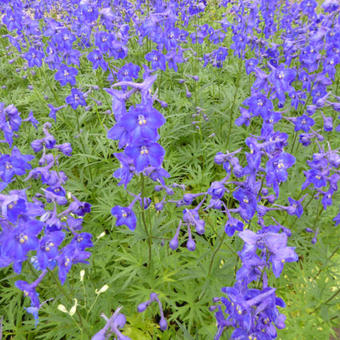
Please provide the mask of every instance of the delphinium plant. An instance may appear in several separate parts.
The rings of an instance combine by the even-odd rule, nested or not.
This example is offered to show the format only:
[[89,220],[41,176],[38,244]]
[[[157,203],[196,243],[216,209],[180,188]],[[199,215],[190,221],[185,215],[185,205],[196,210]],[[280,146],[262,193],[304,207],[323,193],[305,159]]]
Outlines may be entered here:
[[[0,9],[2,24],[0,80],[4,83],[0,93],[2,143],[0,263],[4,270],[1,303],[11,306],[3,321],[4,334],[25,338],[162,339],[249,339],[300,338],[327,337],[338,320],[338,273],[334,267],[339,260],[338,229],[331,227],[340,224],[338,185],[340,177],[338,105],[339,3],[333,0],[323,2],[320,7],[316,1],[182,1],[58,0],[28,1],[2,2]],[[33,315],[34,323],[23,311],[18,289],[24,291],[26,311]],[[78,274],[75,263],[89,263]]]

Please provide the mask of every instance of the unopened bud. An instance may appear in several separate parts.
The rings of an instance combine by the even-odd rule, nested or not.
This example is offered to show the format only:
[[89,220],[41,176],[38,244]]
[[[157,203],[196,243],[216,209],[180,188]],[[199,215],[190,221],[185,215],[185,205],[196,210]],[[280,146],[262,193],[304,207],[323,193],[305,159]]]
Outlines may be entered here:
[[105,236],[106,234],[107,233],[103,232],[101,234],[97,236],[97,239],[99,239]]
[[80,273],[80,281],[83,282],[85,274],[85,270],[81,270]]
[[101,289],[97,290],[96,288],[95,292],[98,296],[99,295],[103,293],[108,290],[109,286],[108,285],[104,285]]
[[75,303],[74,304],[70,310],[69,315],[72,316],[76,313],[76,309],[77,309],[78,302],[76,298],[74,298]]
[[165,318],[161,318],[160,323],[159,321],[160,329],[164,331],[167,329],[167,320]]
[[61,304],[60,303],[57,307],[57,309],[64,313],[68,313],[68,312],[65,306]]

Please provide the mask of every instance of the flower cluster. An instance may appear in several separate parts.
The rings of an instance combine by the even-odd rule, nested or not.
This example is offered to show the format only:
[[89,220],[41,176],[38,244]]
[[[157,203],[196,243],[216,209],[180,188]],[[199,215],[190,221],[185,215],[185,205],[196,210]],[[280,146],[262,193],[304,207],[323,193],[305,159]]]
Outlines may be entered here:
[[[35,153],[42,151],[37,167],[33,168],[30,163],[36,158],[31,155],[22,154],[18,148],[14,146],[10,155],[5,154],[0,157],[1,171],[1,190],[14,187],[18,177],[26,175],[27,170],[30,170],[24,182],[38,180],[42,192],[33,193],[29,187],[21,190],[12,189],[5,193],[0,193],[1,219],[0,246],[0,267],[13,266],[13,270],[18,274],[22,272],[23,262],[30,261],[37,272],[40,273],[37,279],[31,283],[22,280],[16,281],[16,287],[23,291],[31,300],[31,306],[27,310],[36,316],[43,303],[40,303],[36,289],[48,271],[58,268],[59,278],[63,285],[73,264],[80,263],[86,263],[90,255],[86,248],[92,247],[91,234],[81,231],[84,214],[90,213],[91,205],[80,201],[70,193],[66,193],[64,186],[67,180],[66,174],[62,171],[53,170],[58,161],[58,156],[54,156],[49,150],[59,151],[67,156],[71,156],[72,150],[70,143],[57,144],[55,138],[49,131],[51,124],[46,122],[43,127],[45,138],[34,140],[31,145]],[[14,106],[10,105],[5,110],[8,118],[21,122],[19,113]],[[28,120],[35,123],[32,119],[33,115],[31,114]],[[6,141],[11,147],[12,141],[11,139]],[[1,102],[0,107],[5,107]],[[12,130],[18,131],[19,127]]]

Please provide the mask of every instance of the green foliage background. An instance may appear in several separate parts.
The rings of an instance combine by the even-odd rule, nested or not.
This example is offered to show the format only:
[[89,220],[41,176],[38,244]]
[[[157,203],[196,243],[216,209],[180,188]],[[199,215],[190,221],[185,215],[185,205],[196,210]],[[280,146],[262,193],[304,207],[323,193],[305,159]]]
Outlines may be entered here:
[[[92,213],[85,218],[84,231],[92,233],[95,241],[89,266],[77,265],[72,268],[63,290],[54,282],[55,273],[48,273],[39,290],[41,301],[54,298],[41,308],[39,325],[34,329],[34,319],[22,309],[29,306],[29,302],[13,284],[17,279],[34,280],[38,274],[28,265],[24,265],[23,274],[18,276],[9,268],[0,270],[0,313],[3,317],[3,339],[87,339],[105,325],[100,313],[109,315],[120,305],[128,323],[123,334],[137,340],[152,339],[213,339],[216,330],[214,314],[208,310],[214,296],[221,296],[220,288],[233,285],[238,263],[237,252],[243,247],[239,237],[224,238],[224,220],[219,212],[212,212],[203,216],[207,226],[205,236],[196,237],[196,252],[189,252],[183,244],[176,252],[167,247],[181,216],[181,210],[169,205],[159,214],[152,205],[147,211],[147,220],[152,236],[152,268],[146,266],[148,256],[147,237],[139,219],[136,231],[132,232],[125,227],[116,227],[110,211],[114,205],[127,205],[130,198],[111,175],[119,165],[113,155],[117,150],[117,144],[106,138],[106,132],[114,123],[112,116],[104,114],[111,106],[111,97],[102,89],[109,86],[104,73],[92,70],[91,64],[83,56],[77,82],[84,90],[90,85],[97,85],[101,88],[93,96],[104,103],[101,108],[89,99],[93,107],[88,111],[68,108],[60,111],[51,131],[58,143],[71,142],[73,149],[72,158],[60,157],[59,170],[63,170],[69,178],[66,188],[81,200],[92,204]],[[182,65],[178,73],[169,70],[159,76],[153,90],[158,89],[160,99],[168,102],[168,108],[156,107],[168,119],[161,131],[161,143],[166,150],[164,166],[171,174],[171,180],[187,186],[187,192],[205,192],[212,181],[222,178],[223,170],[212,162],[217,151],[232,151],[244,146],[244,140],[250,133],[257,134],[261,125],[255,122],[248,128],[235,128],[234,122],[242,102],[250,93],[253,77],[246,75],[243,62],[230,55],[221,70],[209,66],[204,69],[198,61]],[[334,206],[318,215],[320,209],[318,201],[311,201],[302,220],[274,211],[273,216],[294,233],[289,242],[300,256],[298,263],[287,263],[280,278],[270,277],[270,283],[288,305],[282,312],[287,316],[286,329],[279,331],[279,339],[328,339],[339,320],[340,310],[340,295],[330,299],[340,288],[339,228],[334,228],[332,219],[336,214],[340,196],[337,192]],[[0,85],[5,85],[6,89],[0,89],[0,102],[15,105],[25,118],[31,110],[41,123],[38,133],[30,124],[23,124],[17,144],[23,153],[32,154],[30,142],[41,136],[41,127],[44,122],[50,121],[48,103],[58,106],[62,105],[70,90],[68,86],[62,87],[55,82],[53,74],[46,66],[33,75],[31,70],[15,72],[24,62],[20,59],[9,65],[6,50],[7,40],[0,37]],[[297,161],[281,191],[280,202],[284,204],[289,196],[296,198],[299,194],[306,163],[313,151],[313,147],[303,150],[301,145],[294,150]],[[150,292],[158,293],[164,307],[170,330],[161,333],[158,324],[159,318],[156,305],[141,314],[137,313],[136,305],[148,299]],[[143,63],[145,47],[137,48],[131,45],[128,59],[124,62]],[[192,97],[186,98],[184,87],[177,82],[188,74],[199,75],[199,81],[187,80]],[[62,303],[69,311],[75,298],[79,301],[77,312],[72,318],[56,308]],[[311,244],[311,235],[304,232],[305,227],[321,228],[316,246]],[[212,18],[217,21],[220,14],[213,5],[202,20],[212,24]],[[192,46],[200,56],[213,47],[205,43],[204,46]],[[282,123],[279,129],[290,134],[290,146],[294,136],[290,125]],[[139,191],[140,181],[136,178],[127,188],[135,193]],[[209,119],[192,116],[200,106]],[[339,145],[339,138],[329,132],[328,136],[332,145]],[[153,196],[153,185],[148,181],[145,194]],[[99,296],[94,292],[106,284],[110,288]],[[332,90],[338,94],[339,74]],[[39,190],[39,185],[35,182],[28,192]],[[85,279],[81,283],[79,273],[85,269]],[[1,153],[9,152],[0,144]],[[162,197],[155,195],[155,203]],[[222,339],[227,339],[230,333],[226,333]],[[197,128],[191,123],[198,120]],[[104,232],[106,236],[95,239]],[[324,112],[334,116],[336,112]],[[321,117],[316,123],[322,125]],[[27,185],[22,181],[21,189]],[[27,88],[31,83],[33,90]]]

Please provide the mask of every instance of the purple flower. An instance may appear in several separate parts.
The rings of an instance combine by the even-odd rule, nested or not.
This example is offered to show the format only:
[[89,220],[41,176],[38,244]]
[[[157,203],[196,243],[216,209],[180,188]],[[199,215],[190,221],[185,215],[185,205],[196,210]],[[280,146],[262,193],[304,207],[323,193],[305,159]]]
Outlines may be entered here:
[[294,262],[298,261],[298,256],[295,252],[294,248],[286,246],[287,242],[287,235],[284,233],[276,234],[278,233],[268,233],[265,238],[266,245],[271,253],[271,255],[269,260],[272,264],[272,269],[275,276],[279,277],[282,271],[285,262]]
[[117,73],[117,77],[119,81],[130,81],[138,78],[140,70],[140,68],[139,66],[132,63],[126,63]]
[[308,116],[307,115],[303,115],[295,119],[295,131],[303,130],[305,132],[309,132],[310,128],[314,125],[314,120]]
[[9,183],[15,174],[16,175],[21,176],[25,174],[27,170],[31,169],[31,165],[28,163],[35,157],[31,155],[25,155],[21,154],[20,150],[15,146],[12,150],[11,156],[5,155],[0,156],[0,177],[4,182]]
[[302,190],[303,190],[311,184],[315,184],[313,185],[317,188],[321,188],[325,186],[326,186],[327,182],[324,174],[320,170],[314,169],[312,169],[308,171],[304,171],[304,173],[306,177],[306,179],[303,185],[302,186]]
[[41,67],[42,65],[42,60],[44,57],[44,53],[31,47],[28,52],[27,51],[24,55],[24,57],[28,62],[28,66],[31,67],[38,66],[36,67]]
[[233,236],[236,230],[238,231],[242,231],[243,229],[244,224],[242,222],[235,218],[231,217],[229,217],[228,220],[225,225],[225,231],[228,236]]
[[324,126],[324,131],[329,132],[333,130],[333,118],[331,116],[327,117],[322,113],[323,120]]
[[190,226],[188,224],[188,240],[186,246],[189,251],[194,251],[196,247],[196,244],[192,237]]
[[303,212],[303,207],[300,201],[297,201],[293,199],[290,197],[288,197],[288,198],[290,205],[286,210],[288,214],[292,215],[296,215],[299,219],[302,216]]
[[113,215],[117,218],[116,223],[117,226],[126,225],[130,230],[134,231],[136,227],[136,224],[137,220],[135,215],[132,209],[128,207],[126,207],[116,206],[112,208],[111,213]]
[[339,4],[338,0],[326,0],[324,1],[323,1],[322,5],[321,5],[325,12],[331,12],[335,11],[339,8],[340,4]]
[[71,90],[71,95],[67,96],[65,101],[68,104],[75,110],[76,110],[78,106],[85,106],[87,105],[83,94],[80,90],[73,88]]
[[19,219],[19,222],[17,226],[13,227],[12,226],[7,228],[6,232],[3,231],[2,240],[2,247],[1,251],[3,256],[10,258],[14,263],[14,269],[17,273],[21,271],[21,262],[26,260],[26,256],[28,252],[32,250],[36,250],[39,246],[39,240],[37,236],[41,231],[44,225],[41,221],[23,219]]
[[56,72],[55,76],[55,80],[59,81],[59,83],[63,86],[67,85],[68,82],[71,86],[77,85],[76,84],[76,78],[75,78],[78,73],[78,70],[75,68],[62,65],[60,69]]
[[339,211],[338,215],[335,216],[333,220],[335,222],[335,226],[339,225],[340,223],[340,213]]
[[239,233],[239,237],[247,244],[247,251],[256,251],[256,248],[266,248],[270,253],[270,258],[269,260],[272,264],[273,272],[276,277],[279,277],[281,273],[285,262],[294,262],[298,260],[298,257],[294,250],[294,248],[286,246],[287,242],[287,233],[279,233],[269,232],[261,234],[256,234],[249,230],[245,230]]
[[189,209],[184,209],[183,212],[183,221],[190,225],[194,225],[197,233],[200,234],[204,234],[205,228],[205,221],[200,219],[198,213],[197,208],[191,210]]
[[313,17],[315,13],[315,9],[317,6],[317,2],[314,0],[304,0],[300,3],[300,7],[302,11],[305,15],[309,17]]
[[31,300],[32,306],[35,307],[39,308],[40,304],[39,297],[38,299],[38,294],[36,291],[36,286],[37,286],[36,282],[34,282],[31,284],[29,284],[25,281],[20,280],[15,282],[15,286],[24,292],[24,296],[28,296]]
[[257,204],[256,202],[256,198],[253,193],[247,190],[241,188],[237,190],[233,193],[233,197],[240,202],[240,213],[242,218],[246,220],[250,220],[254,215],[256,211]]
[[294,165],[295,161],[295,157],[288,153],[283,152],[278,155],[268,160],[266,167],[266,180],[268,185],[272,185],[277,197],[279,192],[279,184],[286,181],[288,176],[287,169]]
[[140,140],[137,145],[131,145],[127,146],[125,150],[125,154],[132,159],[133,159],[135,167],[137,172],[142,172],[147,166],[159,167],[161,166],[165,152],[161,145],[153,142]]
[[20,215],[25,215],[27,209],[25,200],[21,198],[18,197],[18,195],[10,195],[6,197],[6,198],[2,203],[2,216],[7,218],[11,223],[16,224],[17,220]]
[[103,57],[102,53],[97,48],[89,53],[87,57],[89,61],[91,61],[93,65],[93,69],[98,69],[96,68],[100,67],[105,71],[106,71],[108,66],[106,62]]
[[149,141],[154,141],[158,139],[157,129],[165,123],[165,120],[161,113],[155,109],[142,104],[138,104],[134,107],[131,107],[127,115],[121,120],[120,125],[128,131],[131,137],[131,143],[135,143],[142,139]]
[[68,273],[70,270],[73,264],[80,263],[84,263],[88,264],[88,261],[85,260],[90,257],[91,253],[89,252],[80,250],[72,244],[68,244],[68,245],[64,247],[61,254],[60,254],[57,259],[59,272],[58,270],[59,281],[60,280],[62,284],[64,284]]
[[222,199],[222,198],[224,195],[226,189],[223,181],[217,181],[213,182],[208,190],[208,194],[214,199]]
[[154,50],[145,55],[145,59],[151,62],[151,66],[153,70],[155,70],[159,69],[163,71],[167,70],[166,69],[166,60],[164,55],[158,51]]
[[63,241],[65,236],[64,232],[60,231],[54,231],[41,238],[40,242],[40,246],[38,248],[37,253],[37,257],[40,268],[41,269],[45,269],[49,267],[51,269],[50,267],[53,262],[51,261],[54,260],[58,255],[58,247],[62,242]]
[[36,130],[37,128],[38,123],[39,125],[39,121],[36,119],[35,118],[32,111],[31,110],[28,116],[29,117],[25,119],[22,121],[27,121],[31,122],[31,123],[34,127]]

